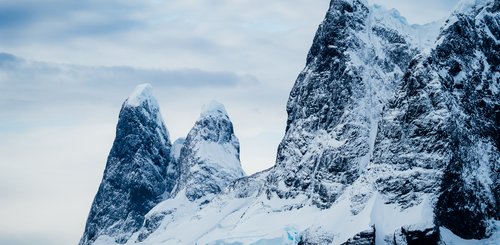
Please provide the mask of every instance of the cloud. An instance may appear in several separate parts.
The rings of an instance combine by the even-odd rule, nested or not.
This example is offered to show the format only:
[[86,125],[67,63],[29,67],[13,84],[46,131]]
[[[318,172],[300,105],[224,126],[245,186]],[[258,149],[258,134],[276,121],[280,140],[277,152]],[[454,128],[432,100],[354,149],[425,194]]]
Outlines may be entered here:
[[[284,84],[290,84],[295,78],[297,72],[287,72],[284,76],[280,69],[300,71],[304,63],[305,57],[317,26],[323,17],[328,5],[328,0],[322,0],[311,2],[281,0],[270,2],[261,0],[253,1],[205,1],[183,0],[161,1],[99,1],[27,0],[0,4],[0,9],[9,9],[8,12],[23,13],[22,15],[4,14],[0,19],[5,19],[8,26],[0,27],[0,35],[10,37],[0,43],[0,51],[12,53],[31,59],[51,62],[95,66],[123,66],[172,69],[191,68],[213,71],[229,71],[240,74],[252,74],[262,81]],[[283,69],[274,64],[292,63]],[[268,54],[267,59],[262,59],[264,54]],[[270,70],[269,66],[273,66],[277,69]]]
[[[19,32],[35,27],[39,27],[56,22],[61,22],[61,26],[66,26],[65,30],[84,28],[91,26],[108,26],[119,27],[118,23],[124,23],[120,26],[128,26],[129,23],[133,22],[140,25],[139,19],[134,20],[134,16],[129,13],[135,13],[146,10],[147,5],[138,1],[122,1],[112,0],[103,2],[94,0],[82,1],[46,0],[44,1],[30,0],[24,1],[5,1],[1,3],[0,18],[3,22],[0,26],[0,30],[7,30],[14,31],[18,28]],[[121,29],[108,28],[109,32]]]
[[7,53],[0,53],[0,96],[0,117],[11,118],[11,120],[0,122],[0,129],[11,130],[11,127],[6,127],[6,123],[12,124],[17,118],[16,114],[30,112],[61,105],[67,106],[94,103],[100,106],[114,104],[123,100],[124,96],[140,82],[150,82],[159,90],[169,90],[182,88],[195,90],[206,88],[228,88],[240,86],[258,86],[259,82],[255,77],[245,74],[241,75],[229,72],[214,72],[197,69],[178,69],[174,70],[160,69],[143,69],[124,66],[120,67],[86,66],[59,64],[26,60]]

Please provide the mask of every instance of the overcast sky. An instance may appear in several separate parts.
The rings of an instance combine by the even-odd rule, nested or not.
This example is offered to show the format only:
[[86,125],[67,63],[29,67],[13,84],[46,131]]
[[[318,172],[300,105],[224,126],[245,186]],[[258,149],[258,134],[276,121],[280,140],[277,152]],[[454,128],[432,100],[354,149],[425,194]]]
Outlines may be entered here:
[[[130,0],[86,1],[46,0],[0,1],[0,244],[43,244],[59,245],[76,244],[82,233],[90,206],[101,179],[107,156],[113,142],[118,113],[122,103],[137,84],[147,82],[152,84],[172,139],[185,136],[199,115],[201,106],[214,98],[225,105],[241,143],[241,159],[244,170],[249,174],[273,166],[277,147],[284,133],[286,119],[285,104],[296,77],[305,64],[305,58],[317,27],[328,8],[329,0],[260,0],[244,1],[216,0],[156,0],[134,1]],[[447,16],[457,0],[371,0],[391,8],[397,8],[410,23],[424,23]]]

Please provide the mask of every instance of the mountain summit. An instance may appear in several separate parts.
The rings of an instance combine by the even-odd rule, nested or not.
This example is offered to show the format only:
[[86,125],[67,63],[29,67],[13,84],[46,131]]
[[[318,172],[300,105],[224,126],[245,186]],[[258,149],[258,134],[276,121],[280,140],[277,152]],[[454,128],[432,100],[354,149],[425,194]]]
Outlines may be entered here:
[[188,134],[180,151],[179,162],[181,169],[180,181],[177,187],[177,192],[183,192],[189,200],[193,201],[210,195],[217,194],[232,182],[237,179],[245,176],[240,164],[239,155],[239,142],[234,133],[232,124],[223,105],[215,101],[213,101],[204,107],[199,118]]
[[138,86],[123,104],[116,129],[116,136],[106,164],[102,181],[91,208],[84,233],[79,245],[91,244],[99,236],[106,235],[114,238],[117,243],[125,243],[132,234],[140,228],[144,220],[144,215],[152,208],[162,200],[164,194],[170,193],[174,186],[174,181],[178,174],[176,168],[170,158],[170,151],[171,145],[168,132],[163,121],[158,104],[152,93],[152,87],[148,84],[143,84]]

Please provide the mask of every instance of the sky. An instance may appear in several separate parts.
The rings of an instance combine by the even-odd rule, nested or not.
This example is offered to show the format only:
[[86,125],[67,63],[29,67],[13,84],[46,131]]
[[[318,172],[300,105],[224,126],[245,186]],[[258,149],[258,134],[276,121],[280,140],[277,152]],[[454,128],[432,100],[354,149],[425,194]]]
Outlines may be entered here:
[[[116,122],[121,105],[137,84],[151,82],[173,142],[176,138],[185,136],[198,117],[202,106],[214,99],[224,104],[234,125],[235,133],[240,138],[242,166],[248,175],[273,166],[278,145],[284,134],[286,119],[285,104],[296,77],[304,66],[306,56],[316,30],[328,7],[329,0],[277,0],[273,1],[185,0],[107,0],[70,1],[64,0],[0,0],[0,244],[24,245],[29,244],[51,245],[76,244],[82,234],[88,212],[101,179],[107,157],[114,138]],[[372,0],[368,2],[398,9],[409,23],[423,23],[446,17],[458,0]]]

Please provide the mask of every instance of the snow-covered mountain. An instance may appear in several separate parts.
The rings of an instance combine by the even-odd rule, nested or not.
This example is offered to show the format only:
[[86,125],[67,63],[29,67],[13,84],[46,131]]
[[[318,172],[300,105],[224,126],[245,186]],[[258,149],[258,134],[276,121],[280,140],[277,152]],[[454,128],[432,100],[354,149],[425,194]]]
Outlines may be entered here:
[[[389,201],[405,205],[413,205],[419,203],[422,195],[431,195],[435,206],[435,223],[446,227],[464,238],[480,238],[491,234],[495,221],[500,218],[498,206],[500,192],[498,179],[500,171],[500,133],[499,124],[500,94],[498,90],[500,75],[500,2],[496,1],[464,1],[447,22],[442,30],[436,45],[429,55],[421,56],[414,59],[396,92],[395,96],[387,106],[377,136],[374,165],[387,174],[378,174],[377,189],[389,197]],[[391,163],[390,169],[380,167],[385,163]]]
[[141,227],[144,221],[144,215],[152,208],[162,200],[164,195],[170,193],[174,187],[172,180],[178,177],[178,169],[171,160],[170,153],[171,145],[168,132],[163,121],[158,104],[152,94],[151,86],[147,84],[138,86],[123,104],[116,129],[116,137],[107,161],[102,181],[91,208],[83,236],[80,242],[81,245],[90,244],[98,237],[104,235],[112,237],[119,243],[125,243],[131,235]]
[[309,201],[322,208],[328,208],[365,170],[372,156],[377,128],[384,105],[392,95],[411,60],[423,47],[416,45],[421,43],[417,26],[411,26],[394,10],[386,10],[379,6],[369,8],[364,1],[332,1],[325,19],[317,32],[307,59],[306,67],[299,76],[291,92],[287,107],[288,121],[285,136],[279,147],[275,171],[268,177],[272,192],[283,198],[295,197],[300,194],[307,195]]
[[213,101],[204,107],[199,119],[196,122],[194,126],[188,134],[180,151],[180,155],[178,161],[181,171],[180,179],[177,184],[176,193],[182,192],[191,202],[204,197],[206,202],[214,194],[218,194],[233,181],[237,179],[245,176],[240,164],[239,155],[239,142],[234,133],[232,124],[223,105],[217,102]]
[[[246,178],[239,162],[239,145],[224,107],[216,102],[208,105],[185,139],[177,140],[172,148],[168,143],[168,162],[165,166],[168,181],[160,202],[156,199],[133,227],[122,231],[114,229],[123,219],[106,220],[108,213],[101,214],[105,221],[94,220],[92,210],[87,227],[99,225],[101,231],[86,240],[88,227],[81,242],[97,244],[399,244],[433,244],[494,243],[500,239],[499,203],[500,143],[499,119],[500,107],[500,2],[496,0],[462,0],[447,20],[424,25],[409,25],[397,11],[369,5],[365,0],[332,0],[328,11],[316,34],[304,68],[292,89],[287,106],[288,118],[285,135],[278,149],[276,166]],[[108,188],[108,192],[120,195],[129,191],[125,188]],[[123,213],[134,214],[135,210],[123,208]],[[96,201],[91,210],[102,208]],[[139,179],[148,185],[151,180]],[[103,186],[109,171],[107,166]]]

